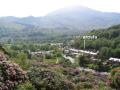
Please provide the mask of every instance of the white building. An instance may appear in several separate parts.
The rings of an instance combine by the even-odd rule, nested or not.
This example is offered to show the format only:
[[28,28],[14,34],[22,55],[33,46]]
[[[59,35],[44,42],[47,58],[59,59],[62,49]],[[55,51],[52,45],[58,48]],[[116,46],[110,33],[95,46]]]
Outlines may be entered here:
[[33,52],[29,53],[34,56],[35,55],[39,55],[37,56],[42,55],[51,55],[53,51],[53,50],[49,51],[43,51]]
[[69,49],[69,50],[75,53],[80,53],[87,54],[95,56],[98,55],[99,52],[98,51],[96,52],[88,51],[84,50],[80,50],[72,48]]
[[115,58],[111,57],[109,59],[110,61],[119,62],[120,62],[120,59],[119,58]]

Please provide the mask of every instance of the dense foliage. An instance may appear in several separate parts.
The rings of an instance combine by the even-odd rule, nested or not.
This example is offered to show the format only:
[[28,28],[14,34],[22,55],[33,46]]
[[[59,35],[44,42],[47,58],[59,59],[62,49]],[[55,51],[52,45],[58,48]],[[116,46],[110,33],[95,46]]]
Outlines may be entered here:
[[20,66],[16,64],[9,61],[7,61],[6,57],[2,54],[0,52],[0,90],[9,90],[14,89],[17,85],[26,81],[27,80],[27,76],[25,71],[24,71],[19,67]]
[[120,89],[120,68],[116,68],[112,70],[111,74],[112,80],[112,85],[111,83],[112,87],[113,87],[117,89]]
[[[98,40],[86,40],[86,50],[97,51],[100,53],[96,56],[92,56],[88,54],[83,54],[79,53],[79,55],[75,56],[71,54],[71,57],[75,59],[75,63],[71,63],[71,61],[70,60],[63,57],[64,53],[64,49],[65,47],[69,48],[70,42],[67,46],[63,44],[64,45],[53,45],[46,43],[42,44],[38,43],[30,43],[26,44],[21,43],[13,44],[3,44],[0,48],[0,52],[2,52],[6,54],[7,55],[0,54],[0,89],[3,90],[56,90],[112,90],[117,89],[119,90],[120,86],[120,68],[115,68],[120,66],[120,63],[116,62],[108,61],[109,57],[115,57],[119,58],[120,52],[120,35],[120,25],[116,26],[114,26],[107,29],[108,30],[97,31],[93,30],[93,31],[87,34],[92,35],[94,34],[98,36]],[[83,38],[79,38],[74,40],[76,42],[72,42],[71,46],[76,48],[83,49]],[[31,52],[34,53],[34,52],[38,52],[38,54],[31,54]],[[43,52],[43,54],[39,54],[39,52]],[[49,54],[46,52],[50,51],[50,53]]]
[[[89,33],[85,34],[86,35],[95,35],[99,38],[95,40],[92,40],[86,39],[86,50],[98,51],[98,49],[100,53],[99,54],[100,58],[104,59],[108,59],[110,56],[113,57],[120,58],[120,25],[115,25],[117,26],[113,26],[107,29],[99,30],[94,30]],[[81,37],[76,39],[75,40],[73,44],[72,42],[72,46],[76,48],[83,49],[83,38]]]
[[[44,63],[39,63],[38,61],[37,65],[35,65],[29,69],[28,74],[29,78],[31,83],[35,86],[36,90],[43,90],[41,89],[50,90],[74,90],[74,84],[71,82],[65,79],[65,76],[61,74],[63,73],[56,71],[58,68],[57,66],[55,71],[55,68],[51,66]],[[59,68],[61,68],[60,66]]]

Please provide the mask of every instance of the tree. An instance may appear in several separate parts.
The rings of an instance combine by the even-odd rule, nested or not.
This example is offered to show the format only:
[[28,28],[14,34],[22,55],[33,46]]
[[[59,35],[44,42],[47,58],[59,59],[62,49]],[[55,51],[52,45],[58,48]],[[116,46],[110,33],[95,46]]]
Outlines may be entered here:
[[120,58],[120,49],[113,49],[112,52],[112,57]]
[[16,59],[15,62],[19,64],[23,69],[27,69],[29,67],[29,63],[30,64],[28,59],[26,58],[28,57],[26,53],[22,52],[18,54]]
[[99,57],[104,60],[104,59],[108,59],[111,55],[111,53],[112,53],[110,48],[104,47],[102,47],[99,52]]
[[77,59],[79,59],[79,65],[82,67],[87,67],[87,66],[89,62],[88,58],[84,56],[81,56]]

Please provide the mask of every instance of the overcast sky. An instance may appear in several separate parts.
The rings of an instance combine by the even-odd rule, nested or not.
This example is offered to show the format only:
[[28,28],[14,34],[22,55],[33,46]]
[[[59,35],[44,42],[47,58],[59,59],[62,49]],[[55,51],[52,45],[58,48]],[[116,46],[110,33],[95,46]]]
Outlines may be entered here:
[[0,16],[14,16],[21,17],[32,16],[30,15],[35,16],[44,16],[50,12],[51,12],[58,9],[71,6],[79,5],[86,6],[93,9],[105,12],[120,12],[120,0],[0,0]]

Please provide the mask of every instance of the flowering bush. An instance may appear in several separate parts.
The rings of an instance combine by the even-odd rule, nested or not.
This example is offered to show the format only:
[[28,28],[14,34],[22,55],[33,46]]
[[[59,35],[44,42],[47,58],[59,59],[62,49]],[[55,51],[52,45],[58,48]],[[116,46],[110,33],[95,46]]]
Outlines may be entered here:
[[22,70],[19,66],[20,65],[18,65],[14,63],[12,63],[8,61],[6,61],[6,59],[3,54],[0,54],[0,90],[11,90],[12,89],[17,85],[23,82],[27,79],[26,72]]
[[28,73],[29,78],[31,82],[35,87],[37,90],[42,90],[40,89],[49,90],[76,90],[72,88],[74,88],[74,84],[71,82],[65,79],[63,75],[59,74],[59,73],[52,70],[45,68],[37,67],[34,67],[30,68],[30,69]]

